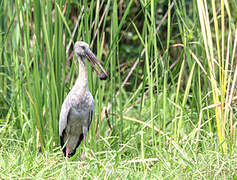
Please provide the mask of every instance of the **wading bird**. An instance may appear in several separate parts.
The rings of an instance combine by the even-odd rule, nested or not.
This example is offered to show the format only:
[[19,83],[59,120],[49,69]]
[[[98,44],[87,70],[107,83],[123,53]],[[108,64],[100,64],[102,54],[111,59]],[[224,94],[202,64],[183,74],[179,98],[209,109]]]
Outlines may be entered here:
[[[65,99],[62,105],[59,122],[59,132],[61,144],[63,148],[64,156],[69,157],[73,156],[75,153],[77,148],[80,144],[82,140],[85,147],[85,140],[89,130],[90,124],[91,124],[94,111],[94,102],[93,97],[88,89],[87,84],[87,71],[85,62],[83,58],[87,58],[90,63],[97,73],[101,80],[105,80],[108,76],[104,69],[97,59],[96,57],[90,49],[88,44],[81,41],[77,41],[74,46],[74,52],[76,56],[76,60],[78,61],[79,65],[79,74],[75,84]],[[84,150],[81,156],[81,160],[84,160],[85,156]],[[102,73],[97,69],[96,64],[102,71]]]

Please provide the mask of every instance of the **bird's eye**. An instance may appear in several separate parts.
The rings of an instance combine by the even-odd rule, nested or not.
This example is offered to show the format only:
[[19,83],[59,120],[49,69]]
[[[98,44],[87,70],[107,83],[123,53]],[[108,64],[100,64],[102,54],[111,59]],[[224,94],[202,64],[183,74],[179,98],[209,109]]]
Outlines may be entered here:
[[82,46],[82,49],[85,50],[85,46]]

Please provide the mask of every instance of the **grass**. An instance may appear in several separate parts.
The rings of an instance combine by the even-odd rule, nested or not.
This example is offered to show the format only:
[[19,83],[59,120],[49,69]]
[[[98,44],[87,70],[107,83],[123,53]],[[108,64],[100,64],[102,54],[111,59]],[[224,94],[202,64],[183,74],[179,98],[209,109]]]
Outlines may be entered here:
[[[237,3],[233,0],[217,2],[213,1],[159,1],[151,0],[129,1],[85,1],[66,0],[44,1],[0,1],[0,8],[0,63],[0,178],[5,179],[76,179],[80,178],[93,179],[201,179],[236,179],[237,150],[236,131],[236,101],[237,97],[236,84],[237,70],[236,57],[237,34],[236,25]],[[89,43],[109,74],[109,81],[99,81],[97,76],[88,65],[88,86],[95,100],[95,115],[87,139],[86,147],[81,146],[75,156],[67,160],[63,156],[59,145],[58,128],[58,120],[62,102],[77,78],[78,69],[73,57],[72,46],[78,39]],[[82,163],[79,158],[84,147],[86,151],[86,160]]]
[[[184,143],[182,148],[174,142],[173,146],[166,146],[152,158],[146,157],[145,159],[141,158],[139,148],[137,148],[137,136],[139,136],[145,132],[141,130],[125,141],[125,144],[121,144],[119,149],[115,150],[113,145],[109,144],[110,138],[115,138],[117,137],[101,138],[100,137],[97,143],[104,146],[101,151],[94,151],[91,147],[86,148],[87,159],[82,163],[79,159],[80,155],[78,154],[71,159],[65,160],[59,148],[54,146],[53,150],[46,150],[44,154],[37,152],[29,151],[31,145],[17,139],[16,137],[1,139],[2,147],[5,153],[1,153],[1,178],[6,179],[18,178],[20,177],[24,179],[38,178],[47,179],[75,179],[77,177],[91,179],[102,177],[106,179],[122,179],[125,177],[128,179],[142,179],[150,178],[161,179],[174,179],[172,178],[180,179],[189,178],[196,179],[203,178],[220,179],[225,178],[227,179],[236,178],[236,171],[235,167],[236,163],[236,149],[231,153],[226,155],[217,151],[221,147],[216,147],[215,144],[206,144],[207,140],[203,139],[202,144],[205,149],[205,154],[201,149],[196,149],[194,143],[187,141]],[[153,152],[146,152],[147,156]],[[121,158],[118,157],[119,154],[123,154]]]

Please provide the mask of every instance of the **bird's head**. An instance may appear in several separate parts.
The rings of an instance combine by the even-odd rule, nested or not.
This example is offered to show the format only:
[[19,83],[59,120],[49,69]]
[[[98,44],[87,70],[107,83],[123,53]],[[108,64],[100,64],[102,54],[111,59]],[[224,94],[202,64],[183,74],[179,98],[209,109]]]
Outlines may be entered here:
[[85,42],[81,41],[77,41],[74,46],[74,54],[75,52],[76,56],[79,56],[86,57],[87,51],[90,50],[89,45]]
[[[90,63],[94,69],[97,73],[100,79],[103,80],[107,79],[108,76],[102,65],[100,63],[94,54],[90,49],[88,44],[82,41],[77,41],[74,46],[74,53],[76,54],[77,58],[79,57],[83,58],[87,58]],[[100,69],[101,69],[102,73],[100,73],[98,69],[96,67],[97,64]]]

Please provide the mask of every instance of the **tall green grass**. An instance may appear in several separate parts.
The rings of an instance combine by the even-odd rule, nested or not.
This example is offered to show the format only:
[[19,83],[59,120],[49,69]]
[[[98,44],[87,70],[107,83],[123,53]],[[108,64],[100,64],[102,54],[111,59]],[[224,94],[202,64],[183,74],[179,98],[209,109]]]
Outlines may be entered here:
[[[225,158],[232,162],[232,154],[236,153],[236,85],[237,75],[236,52],[237,36],[236,21],[237,5],[234,0],[217,2],[213,1],[161,1],[151,0],[129,1],[94,0],[88,1],[61,0],[49,1],[0,1],[0,8],[0,58],[0,139],[1,168],[7,168],[6,159],[16,159],[19,164],[35,159],[38,169],[45,156],[54,159],[56,163],[55,174],[60,168],[64,168],[68,164],[61,164],[57,156],[60,154],[58,131],[58,121],[62,102],[72,87],[78,74],[78,66],[73,56],[73,44],[80,39],[88,43],[109,74],[109,80],[101,82],[88,64],[88,86],[95,100],[95,113],[87,141],[87,155],[91,165],[103,169],[102,173],[95,171],[96,175],[111,178],[117,167],[122,168],[121,173],[130,174],[129,168],[141,172],[154,174],[164,168],[166,173],[171,173],[166,177],[173,177],[176,171],[188,174],[193,173],[195,177],[203,177],[198,169],[202,164],[208,164],[204,157],[212,159],[215,155],[210,152],[225,153],[221,159],[225,164]],[[224,177],[231,177],[233,173],[233,168],[229,162],[230,170],[220,163],[215,168],[219,173],[210,172],[211,176],[220,175]],[[17,154],[21,151],[31,152],[29,156],[16,158],[13,150],[8,148],[8,141],[10,147],[18,149]],[[42,173],[38,177],[51,177],[46,169],[42,169]],[[19,176],[28,177],[26,173],[17,172]],[[112,168],[111,174],[107,174],[106,167]],[[208,178],[208,172],[203,168],[204,176]],[[68,162],[70,167],[75,168],[75,164]],[[197,158],[204,159],[199,164]],[[160,173],[156,178],[165,176]],[[28,170],[34,174],[38,172]],[[210,153],[205,156],[206,150]],[[14,166],[14,162],[8,166]]]
[[[213,44],[213,39],[211,36],[211,25],[209,19],[208,11],[206,2],[202,1],[197,1],[198,7],[199,16],[206,54],[209,74],[208,75],[208,80],[210,81],[215,111],[215,116],[218,138],[224,152],[227,152],[228,149],[227,144],[231,145],[230,141],[231,127],[233,123],[231,118],[233,113],[231,105],[233,95],[233,91],[230,91],[236,86],[236,82],[230,80],[236,79],[234,75],[236,70],[234,62],[236,52],[234,48],[232,50],[232,44],[231,39],[236,37],[231,37],[232,31],[235,33],[236,29],[228,28],[226,31],[225,18],[228,19],[228,23],[230,28],[232,26],[232,17],[230,13],[227,12],[228,18],[226,18],[225,11],[230,12],[228,3],[224,3],[224,1],[221,1],[221,19],[219,20],[221,25],[221,35],[218,25],[218,19],[217,19],[215,2],[213,0],[212,2],[213,18],[215,27],[216,49]],[[228,33],[228,41],[225,40]],[[236,47],[236,39],[233,46]],[[215,60],[215,56],[219,60],[217,61]],[[217,74],[217,71],[219,75],[219,79]],[[226,138],[226,134],[228,135]]]

